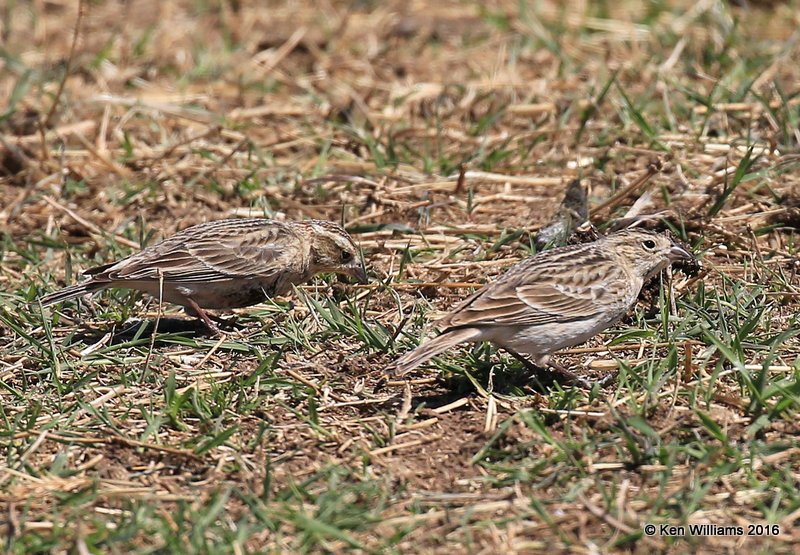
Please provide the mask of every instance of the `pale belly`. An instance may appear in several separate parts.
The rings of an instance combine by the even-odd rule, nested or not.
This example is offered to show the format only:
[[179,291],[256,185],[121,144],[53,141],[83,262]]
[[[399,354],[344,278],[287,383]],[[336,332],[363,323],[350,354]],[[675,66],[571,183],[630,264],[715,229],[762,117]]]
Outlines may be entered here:
[[158,282],[126,282],[113,285],[116,286],[137,289],[145,292],[157,299],[187,307],[191,304],[187,299],[191,299],[200,307],[206,309],[230,309],[254,305],[262,302],[268,298],[285,293],[290,287],[291,283],[284,280],[277,284],[275,280],[237,280],[219,280],[208,282],[164,282],[162,290]]
[[487,333],[483,339],[516,352],[538,358],[548,355],[562,349],[581,344],[612,325],[624,315],[625,311],[615,313],[583,321],[564,323],[552,323],[546,325],[499,329]]

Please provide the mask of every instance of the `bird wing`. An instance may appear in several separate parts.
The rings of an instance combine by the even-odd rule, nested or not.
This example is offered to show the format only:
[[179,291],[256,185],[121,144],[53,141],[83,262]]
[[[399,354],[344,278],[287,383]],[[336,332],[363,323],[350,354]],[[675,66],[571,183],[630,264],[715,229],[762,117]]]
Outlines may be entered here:
[[603,277],[594,273],[598,265],[581,266],[579,260],[572,260],[569,266],[558,264],[550,266],[541,258],[537,268],[526,262],[510,271],[496,281],[479,290],[466,299],[438,324],[442,328],[450,328],[480,325],[525,326],[572,322],[592,318],[609,310],[609,303],[616,306],[624,296],[624,291],[630,288],[630,276],[618,265],[610,264],[598,266],[606,268]]
[[234,278],[271,276],[280,270],[277,262],[286,253],[288,245],[294,237],[291,231],[279,223],[266,220],[221,220],[188,229],[104,269],[96,278],[114,281],[146,281],[163,279],[168,282],[189,282],[212,281]]

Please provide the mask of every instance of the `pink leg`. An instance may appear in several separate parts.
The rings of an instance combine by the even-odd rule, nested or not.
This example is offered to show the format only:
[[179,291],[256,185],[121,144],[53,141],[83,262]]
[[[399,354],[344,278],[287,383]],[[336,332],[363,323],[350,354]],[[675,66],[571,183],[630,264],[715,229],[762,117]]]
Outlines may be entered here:
[[213,333],[217,334],[221,333],[219,329],[210,318],[206,312],[192,299],[188,297],[184,297],[187,301],[189,306],[192,310],[205,324]]

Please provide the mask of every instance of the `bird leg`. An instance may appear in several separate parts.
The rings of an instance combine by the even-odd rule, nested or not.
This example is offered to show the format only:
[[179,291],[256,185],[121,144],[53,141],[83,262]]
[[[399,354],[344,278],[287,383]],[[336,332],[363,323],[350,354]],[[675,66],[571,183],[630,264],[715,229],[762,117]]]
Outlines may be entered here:
[[552,372],[558,375],[568,383],[574,384],[584,389],[591,389],[594,383],[579,376],[570,370],[554,362],[549,361],[548,366]]
[[[552,374],[558,377],[559,383],[569,384],[573,384],[585,389],[591,389],[593,384],[589,381],[577,375],[570,370],[552,361],[548,361],[547,364]],[[537,377],[542,377],[542,368],[533,363],[521,354],[504,347],[504,349],[522,363],[528,370],[532,372],[538,386],[541,387],[541,383]],[[602,386],[607,383],[607,379],[605,378],[597,382]]]
[[523,364],[524,367],[531,373],[531,377],[538,388],[543,392],[546,390],[539,378],[543,377],[542,372],[543,369],[532,362],[522,355],[514,351],[504,347],[506,351]]
[[197,316],[201,319],[211,332],[212,332],[216,335],[222,334],[220,330],[205,311],[192,299],[189,297],[185,297],[189,307],[194,313]]

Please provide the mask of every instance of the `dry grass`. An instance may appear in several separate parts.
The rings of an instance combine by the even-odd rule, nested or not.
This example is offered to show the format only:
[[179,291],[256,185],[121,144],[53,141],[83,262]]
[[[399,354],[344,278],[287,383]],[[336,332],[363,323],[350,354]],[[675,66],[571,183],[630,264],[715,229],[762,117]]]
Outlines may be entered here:
[[[511,552],[796,551],[800,545],[799,448],[800,352],[798,228],[800,224],[798,12],[796,1],[733,6],[723,2],[543,2],[359,2],[330,4],[164,1],[86,3],[72,56],[77,2],[11,2],[0,9],[0,112],[0,413],[6,453],[0,473],[1,524],[9,551],[209,552],[294,551]],[[643,303],[621,326],[557,358],[597,376],[619,367],[618,382],[604,389],[536,391],[520,380],[519,364],[486,346],[456,350],[404,383],[382,383],[382,368],[424,335],[439,312],[531,252],[535,231],[549,220],[568,183],[579,177],[589,186],[593,223],[606,228],[648,190],[653,197],[644,211],[692,245],[705,267],[697,277],[675,274],[666,297]],[[363,288],[321,279],[288,299],[237,311],[242,328],[218,340],[170,309],[151,338],[158,305],[124,291],[52,310],[29,309],[25,302],[76,278],[78,271],[118,257],[191,224],[234,215],[344,220],[362,246],[374,280]],[[641,532],[645,523],[779,524],[777,537],[649,537]],[[641,186],[619,195],[654,167],[661,168]]]

